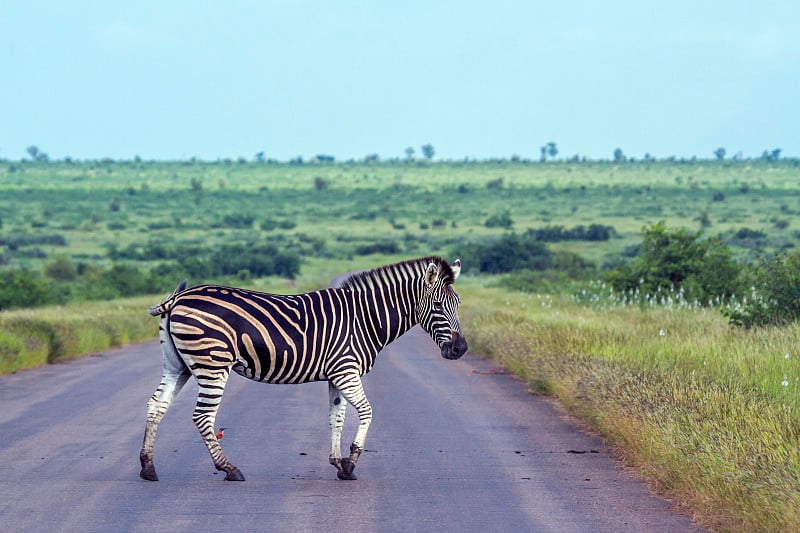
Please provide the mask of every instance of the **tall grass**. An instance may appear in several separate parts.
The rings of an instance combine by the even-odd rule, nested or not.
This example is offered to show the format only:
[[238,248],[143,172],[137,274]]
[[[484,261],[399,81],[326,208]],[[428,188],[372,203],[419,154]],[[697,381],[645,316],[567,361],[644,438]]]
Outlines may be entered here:
[[800,326],[761,330],[734,330],[716,310],[692,306],[586,306],[564,296],[538,296],[485,288],[468,282],[459,289],[463,300],[461,315],[471,350],[496,358],[526,379],[534,391],[557,396],[565,406],[602,434],[663,493],[696,513],[704,523],[721,531],[791,531],[800,523]]
[[105,349],[157,337],[157,323],[145,310],[154,303],[154,297],[137,297],[107,302],[93,302],[43,308],[0,312],[0,374],[6,373],[72,358]]

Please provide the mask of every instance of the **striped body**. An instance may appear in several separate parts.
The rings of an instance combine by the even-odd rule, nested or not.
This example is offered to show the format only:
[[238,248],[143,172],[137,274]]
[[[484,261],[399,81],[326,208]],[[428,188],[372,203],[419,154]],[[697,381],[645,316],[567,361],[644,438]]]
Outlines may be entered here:
[[[451,266],[439,258],[423,258],[353,275],[339,287],[298,295],[276,295],[229,287],[204,285],[184,290],[180,286],[171,297],[149,311],[154,315],[161,315],[160,332],[164,357],[164,372],[161,383],[148,404],[148,424],[141,454],[143,479],[156,479],[152,458],[156,427],[174,397],[190,375],[195,375],[200,389],[193,419],[208,447],[217,468],[228,473],[227,479],[243,479],[241,472],[227,461],[214,432],[214,421],[230,370],[253,380],[270,383],[293,384],[324,380],[329,382],[330,417],[332,436],[331,459],[341,479],[354,479],[352,472],[360,454],[372,414],[359,379],[373,367],[378,352],[417,323],[421,324],[441,348],[443,357],[454,360],[467,350],[457,314],[459,300],[451,285],[460,271],[460,261]],[[359,414],[360,424],[349,458],[342,459],[339,448],[346,402],[354,406]]]
[[[193,358],[193,370],[223,362],[230,362],[234,371],[248,378],[269,383],[294,384],[328,379],[335,374],[353,370],[361,376],[371,369],[378,351],[412,326],[408,316],[400,316],[397,309],[385,308],[385,312],[377,316],[360,314],[356,311],[369,304],[367,293],[340,288],[330,289],[299,295],[284,296],[210,285],[204,285],[183,291],[175,301],[166,324],[177,349]],[[383,298],[379,296],[375,299],[385,305]]]

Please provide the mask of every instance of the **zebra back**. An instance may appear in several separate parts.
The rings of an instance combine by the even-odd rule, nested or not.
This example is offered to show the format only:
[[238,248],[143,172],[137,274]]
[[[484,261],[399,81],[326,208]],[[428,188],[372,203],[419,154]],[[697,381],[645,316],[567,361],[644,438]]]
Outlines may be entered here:
[[341,288],[356,290],[364,288],[372,288],[389,285],[401,280],[413,279],[417,278],[422,279],[420,276],[432,262],[439,266],[439,275],[444,283],[451,284],[455,281],[456,275],[451,266],[445,259],[437,256],[428,256],[368,270],[357,272],[344,279],[340,284]]

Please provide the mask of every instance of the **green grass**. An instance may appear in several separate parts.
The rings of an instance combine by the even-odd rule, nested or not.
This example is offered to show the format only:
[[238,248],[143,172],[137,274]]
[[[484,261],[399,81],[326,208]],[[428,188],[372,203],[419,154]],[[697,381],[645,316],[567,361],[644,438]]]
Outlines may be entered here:
[[693,512],[706,524],[722,531],[789,531],[800,522],[800,334],[800,325],[764,330],[733,330],[716,310],[658,309],[641,310],[637,307],[588,308],[562,296],[540,296],[483,288],[477,279],[459,288],[463,303],[461,313],[471,350],[497,359],[527,380],[535,392],[555,395],[571,411],[604,436],[663,493]]
[[54,307],[0,312],[0,374],[11,372],[84,355],[113,347],[157,337],[157,323],[147,314],[146,309],[153,304],[153,298],[139,297],[122,300],[76,304]]

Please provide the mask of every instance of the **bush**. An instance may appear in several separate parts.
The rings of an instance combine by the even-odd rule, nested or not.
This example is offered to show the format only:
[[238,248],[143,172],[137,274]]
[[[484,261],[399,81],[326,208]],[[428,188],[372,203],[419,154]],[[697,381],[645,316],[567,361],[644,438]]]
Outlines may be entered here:
[[58,257],[51,263],[45,266],[45,274],[52,279],[59,281],[73,281],[77,276],[77,268],[67,257]]
[[592,224],[587,228],[581,225],[576,226],[571,229],[566,229],[562,226],[548,226],[536,229],[530,229],[526,231],[526,235],[529,234],[538,241],[547,242],[576,241],[608,241],[615,232],[613,226],[606,226],[598,224]]
[[683,290],[684,298],[706,304],[712,299],[736,297],[742,293],[742,285],[739,275],[742,268],[733,261],[730,249],[717,238],[702,240],[699,232],[693,233],[684,228],[669,230],[662,222],[643,229],[644,239],[638,256],[625,265],[610,272],[607,279],[616,292],[638,291],[644,295],[653,295],[662,291]]
[[739,240],[754,239],[762,239],[766,237],[765,233],[759,230],[753,230],[749,228],[741,228],[734,234],[734,238]]
[[99,280],[102,285],[108,288],[110,292],[115,293],[119,296],[125,297],[153,292],[153,279],[149,273],[140,271],[135,267],[128,265],[118,264],[113,266],[108,270],[102,272]]
[[255,277],[271,275],[283,276],[292,279],[299,273],[300,265],[300,258],[295,253],[278,250],[275,246],[268,244],[230,244],[221,247],[212,253],[209,259],[210,271],[215,274],[232,276],[236,276],[241,270],[247,270]]
[[513,219],[512,219],[509,211],[504,211],[504,212],[495,214],[489,217],[485,222],[485,226],[491,228],[495,227],[499,227],[509,229],[513,224]]
[[503,178],[501,177],[496,179],[488,181],[486,185],[488,189],[492,190],[492,189],[496,190],[504,188],[503,187]]
[[453,256],[470,258],[469,265],[476,265],[479,272],[490,273],[505,273],[517,270],[543,270],[554,266],[554,256],[544,245],[537,241],[529,235],[520,236],[515,233],[511,233],[493,241],[463,245]]
[[552,267],[542,270],[515,270],[502,277],[498,284],[512,290],[531,293],[536,292],[545,292],[549,293],[561,291],[577,280],[589,280],[596,272],[596,268],[593,263],[572,252],[558,251],[553,256]]
[[800,251],[792,254],[778,254],[769,259],[763,259],[760,265],[748,271],[747,275],[752,284],[752,295],[741,303],[729,305],[723,308],[723,314],[729,318],[731,324],[748,328],[790,323],[800,319]]
[[0,310],[13,308],[30,307],[52,303],[54,298],[50,285],[37,273],[26,270],[19,269],[15,270],[0,270]]
[[255,219],[252,215],[241,213],[234,213],[223,216],[221,226],[224,227],[238,229],[248,229],[252,228]]
[[0,245],[4,245],[13,250],[26,246],[40,245],[61,246],[67,246],[67,240],[63,235],[59,234],[29,235],[24,234],[26,235],[21,235],[5,237],[0,237]]
[[354,252],[358,255],[383,254],[397,254],[401,252],[399,245],[395,242],[390,241],[374,243],[358,246]]

